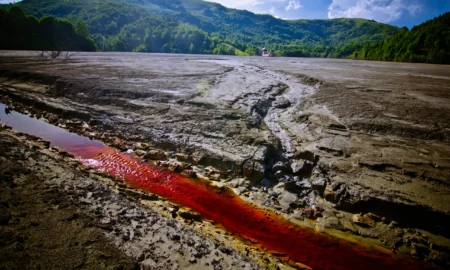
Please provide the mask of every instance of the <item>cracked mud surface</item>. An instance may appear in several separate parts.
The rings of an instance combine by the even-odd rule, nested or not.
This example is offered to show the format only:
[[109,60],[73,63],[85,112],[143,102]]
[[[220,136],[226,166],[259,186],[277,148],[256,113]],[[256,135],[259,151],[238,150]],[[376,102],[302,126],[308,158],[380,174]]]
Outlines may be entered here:
[[4,102],[23,105],[23,109],[79,133],[96,138],[122,150],[134,149],[135,153],[186,174],[194,174],[231,187],[245,199],[263,207],[282,213],[296,223],[345,238],[367,241],[443,266],[448,266],[450,249],[448,228],[450,224],[450,109],[450,66],[445,66],[321,59],[255,58],[107,53],[79,54],[67,61],[40,60],[33,52],[2,52],[0,68],[0,90]]

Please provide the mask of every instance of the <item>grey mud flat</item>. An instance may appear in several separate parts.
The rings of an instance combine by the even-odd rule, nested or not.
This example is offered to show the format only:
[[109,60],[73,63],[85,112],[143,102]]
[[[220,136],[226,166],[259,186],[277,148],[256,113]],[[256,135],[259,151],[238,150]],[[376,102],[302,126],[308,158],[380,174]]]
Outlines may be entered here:
[[229,186],[244,199],[263,207],[281,213],[294,222],[312,229],[354,241],[370,242],[445,267],[450,266],[450,83],[450,66],[321,59],[277,58],[117,53],[80,53],[67,60],[40,59],[37,52],[0,52],[0,91],[3,103],[78,133],[98,139],[123,151],[133,150],[137,155],[184,174],[207,178],[219,185]]

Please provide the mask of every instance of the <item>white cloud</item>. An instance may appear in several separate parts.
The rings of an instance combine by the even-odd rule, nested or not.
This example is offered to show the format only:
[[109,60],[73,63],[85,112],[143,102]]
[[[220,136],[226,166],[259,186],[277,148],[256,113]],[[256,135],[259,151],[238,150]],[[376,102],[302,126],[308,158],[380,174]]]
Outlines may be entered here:
[[264,0],[242,0],[238,1],[234,0],[206,0],[210,2],[215,2],[223,5],[227,7],[235,8],[240,9],[251,9],[252,7],[264,5],[268,3],[270,3],[270,1]]
[[298,0],[290,0],[288,4],[288,6],[286,6],[285,10],[287,11],[292,9],[296,10],[300,8],[302,8],[302,6],[299,2]]
[[333,0],[328,9],[328,19],[344,17],[351,18],[360,18],[373,19],[382,22],[391,22],[401,18],[404,14],[408,14],[414,16],[422,10],[422,6],[418,4],[406,3],[406,0]]
[[271,14],[275,14],[275,8],[272,6],[269,12]]
[[223,5],[227,7],[235,8],[240,9],[245,9],[253,11],[263,9],[267,10],[267,7],[282,4],[284,4],[288,2],[297,2],[298,4],[298,0],[293,0],[295,1],[289,0],[207,0],[205,1],[211,2],[215,2]]

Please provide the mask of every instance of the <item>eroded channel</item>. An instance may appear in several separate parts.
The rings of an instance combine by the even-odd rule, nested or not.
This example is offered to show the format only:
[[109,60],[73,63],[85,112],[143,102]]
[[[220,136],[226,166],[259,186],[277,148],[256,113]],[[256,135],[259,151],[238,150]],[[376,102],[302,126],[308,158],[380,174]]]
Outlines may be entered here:
[[297,226],[277,214],[262,209],[242,200],[230,190],[216,187],[204,180],[187,178],[145,162],[127,153],[121,153],[104,145],[103,143],[77,135],[42,121],[14,112],[5,113],[6,105],[0,104],[0,121],[20,132],[36,136],[50,142],[52,146],[72,154],[83,164],[104,172],[117,178],[121,179],[131,186],[163,197],[183,207],[187,207],[201,214],[202,218],[211,220],[238,236],[250,241],[264,249],[291,262],[298,262],[314,269],[423,269],[432,267],[410,258],[401,256],[380,248],[366,245],[353,243]]

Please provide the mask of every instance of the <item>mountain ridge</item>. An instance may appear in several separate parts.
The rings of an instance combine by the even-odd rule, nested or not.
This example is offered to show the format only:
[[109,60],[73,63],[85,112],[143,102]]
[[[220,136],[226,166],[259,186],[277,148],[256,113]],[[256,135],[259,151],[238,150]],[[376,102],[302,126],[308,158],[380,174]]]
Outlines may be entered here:
[[[161,52],[206,53],[218,53],[233,54],[233,52],[221,50],[220,44],[228,44],[250,55],[259,54],[259,49],[266,44],[270,50],[279,55],[334,57],[346,56],[365,45],[373,41],[378,41],[398,33],[402,30],[397,27],[362,19],[304,20],[286,20],[278,19],[270,15],[255,14],[245,10],[230,9],[216,3],[194,0],[173,0],[169,1],[155,0],[99,0],[95,1],[77,0],[66,1],[46,0],[24,0],[18,4],[29,14],[39,17],[50,15],[60,18],[67,19],[72,22],[85,21],[96,43],[101,47],[105,43],[105,50]],[[149,32],[152,32],[151,38],[158,40],[167,32],[170,37],[160,42],[155,42],[150,48],[144,41],[149,39]],[[181,37],[185,34],[197,36],[198,41]],[[179,45],[178,40],[189,43]],[[152,35],[156,32],[160,32],[162,36]],[[151,21],[160,22],[159,26]],[[106,29],[105,25],[111,28]],[[124,16],[119,15],[123,12]]]

